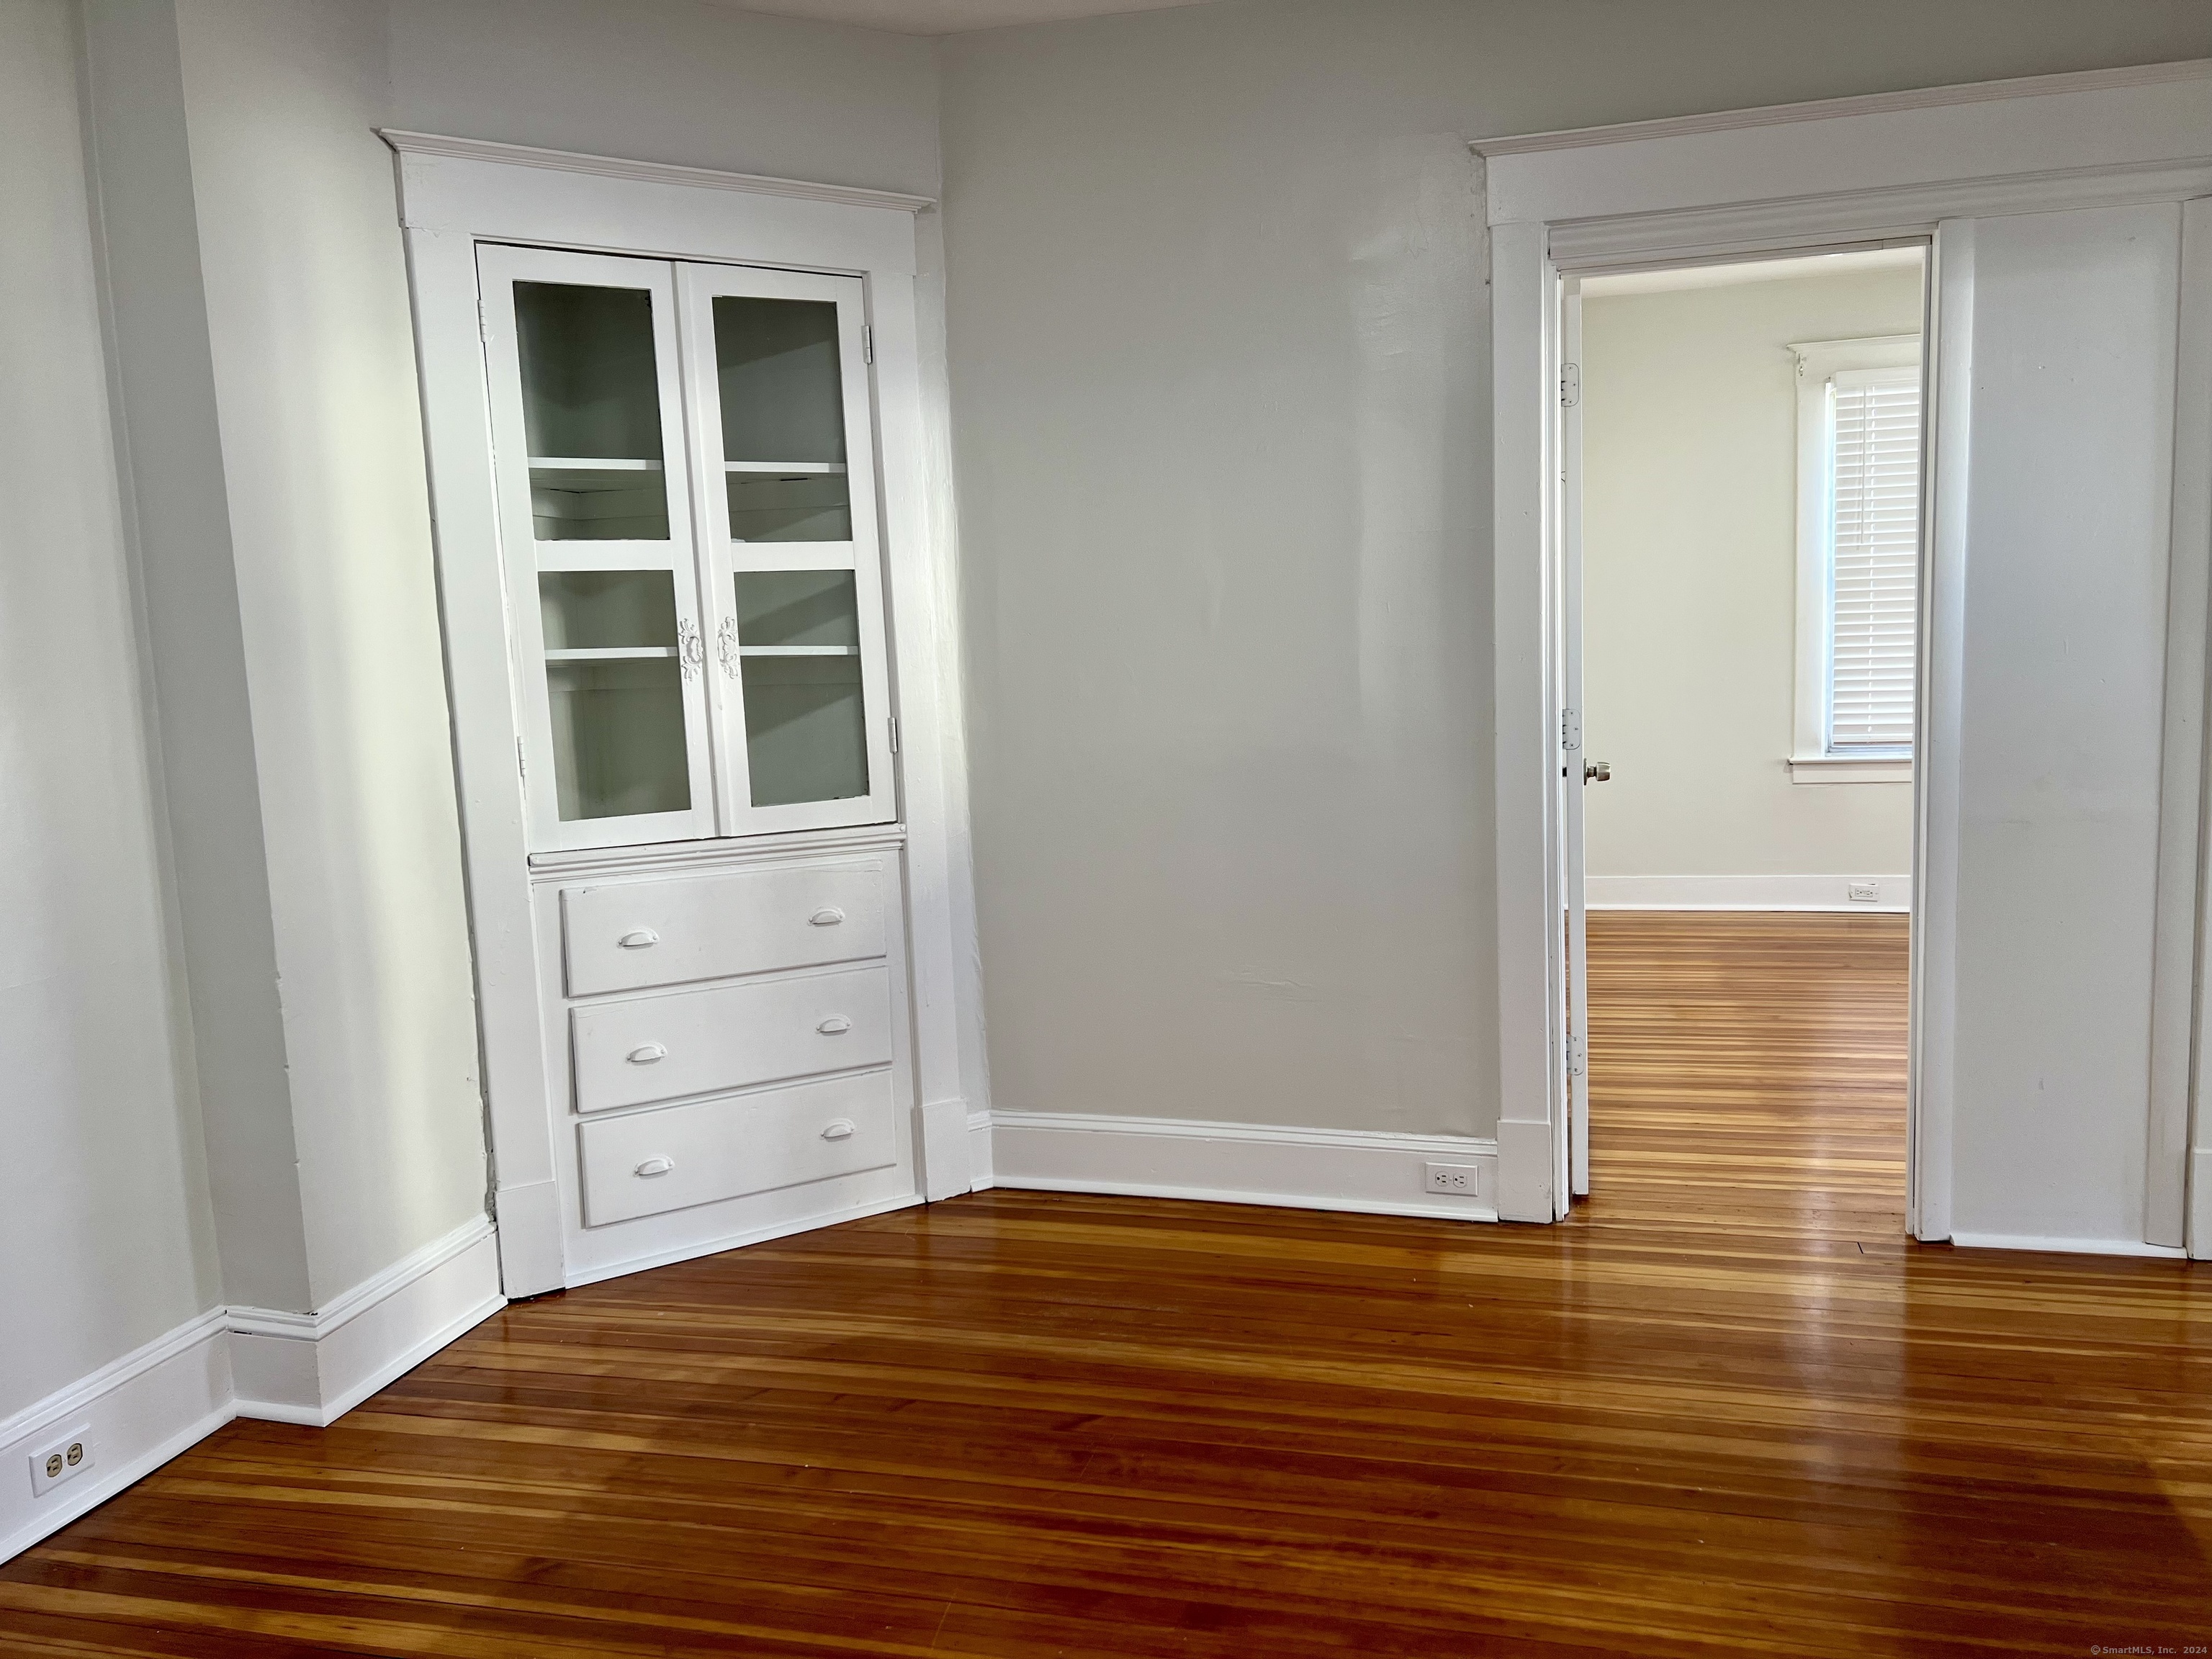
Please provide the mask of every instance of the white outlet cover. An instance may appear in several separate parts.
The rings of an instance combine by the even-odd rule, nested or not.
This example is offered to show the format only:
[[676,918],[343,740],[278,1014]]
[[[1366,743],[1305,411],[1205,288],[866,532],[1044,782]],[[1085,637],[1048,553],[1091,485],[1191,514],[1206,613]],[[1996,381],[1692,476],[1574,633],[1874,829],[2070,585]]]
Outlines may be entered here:
[[[33,1496],[41,1496],[62,1483],[94,1467],[94,1448],[88,1425],[81,1425],[33,1452],[29,1457]],[[72,1448],[82,1449],[75,1462],[69,1461]],[[58,1459],[59,1467],[49,1474],[50,1461]]]
[[1878,882],[1854,882],[1848,884],[1847,894],[1849,901],[1862,902],[1880,902],[1880,885]]
[[1432,1161],[1425,1161],[1424,1166],[1424,1188],[1430,1192],[1457,1196],[1477,1197],[1480,1192],[1480,1165]]

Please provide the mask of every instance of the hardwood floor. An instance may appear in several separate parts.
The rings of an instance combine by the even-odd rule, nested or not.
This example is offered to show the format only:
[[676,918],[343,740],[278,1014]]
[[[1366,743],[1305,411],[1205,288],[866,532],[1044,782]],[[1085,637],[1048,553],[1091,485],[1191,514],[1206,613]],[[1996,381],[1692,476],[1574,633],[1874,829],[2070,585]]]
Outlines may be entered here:
[[798,1656],[1089,1656],[1291,1659],[1378,1656],[2201,1652],[2212,1638],[2212,1288],[2176,1262],[1979,1254],[1907,1244],[1901,1231],[1904,930],[1888,919],[1610,915],[1593,922],[1595,1197],[1559,1228],[1502,1227],[1095,1197],[988,1192],[513,1307],[325,1431],[240,1422],[0,1571],[0,1648],[10,1655]]

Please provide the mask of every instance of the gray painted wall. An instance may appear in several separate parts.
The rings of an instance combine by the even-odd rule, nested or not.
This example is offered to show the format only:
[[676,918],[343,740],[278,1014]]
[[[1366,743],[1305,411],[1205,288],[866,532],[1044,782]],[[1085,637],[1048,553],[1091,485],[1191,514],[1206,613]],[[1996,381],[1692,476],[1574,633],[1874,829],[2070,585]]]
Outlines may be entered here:
[[977,879],[994,1096],[1001,1108],[1486,1133],[1496,1121],[1485,246],[1471,137],[2212,53],[2212,11],[2188,0],[1946,0],[1814,7],[1759,1],[1224,0],[1224,3],[950,39],[941,47],[951,383],[963,532]]

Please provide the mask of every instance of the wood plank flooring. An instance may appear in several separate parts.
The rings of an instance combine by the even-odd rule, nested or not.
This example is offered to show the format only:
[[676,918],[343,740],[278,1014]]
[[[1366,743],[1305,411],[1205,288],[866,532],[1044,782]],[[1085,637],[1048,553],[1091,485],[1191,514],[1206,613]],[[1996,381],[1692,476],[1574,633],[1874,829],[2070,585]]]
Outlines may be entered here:
[[1504,1227],[1083,1196],[989,1192],[513,1307],[325,1431],[239,1422],[0,1571],[0,1650],[11,1655],[358,1655],[563,1659],[605,1655],[939,1656],[1344,1659],[1351,1656],[2188,1653],[2212,1640],[2212,1288],[2174,1262],[1979,1254],[1907,1244],[1901,1225],[1904,928],[1889,919],[1607,915],[1593,919],[1595,1198],[1559,1228]]

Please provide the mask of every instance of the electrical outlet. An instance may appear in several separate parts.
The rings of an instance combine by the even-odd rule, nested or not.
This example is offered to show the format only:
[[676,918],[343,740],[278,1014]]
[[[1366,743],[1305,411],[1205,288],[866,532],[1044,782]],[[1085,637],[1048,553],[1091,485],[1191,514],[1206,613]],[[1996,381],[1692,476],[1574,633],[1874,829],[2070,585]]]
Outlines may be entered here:
[[1425,1187],[1428,1192],[1473,1197],[1480,1194],[1480,1165],[1429,1161],[1425,1163]]
[[1857,881],[1848,884],[1847,898],[1851,902],[1876,903],[1880,902],[1880,884],[1873,881]]
[[57,1486],[91,1468],[94,1464],[94,1446],[88,1425],[81,1425],[29,1455],[33,1496],[41,1496]]

